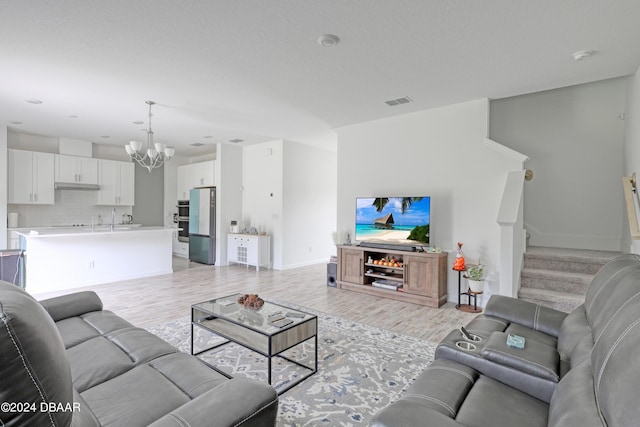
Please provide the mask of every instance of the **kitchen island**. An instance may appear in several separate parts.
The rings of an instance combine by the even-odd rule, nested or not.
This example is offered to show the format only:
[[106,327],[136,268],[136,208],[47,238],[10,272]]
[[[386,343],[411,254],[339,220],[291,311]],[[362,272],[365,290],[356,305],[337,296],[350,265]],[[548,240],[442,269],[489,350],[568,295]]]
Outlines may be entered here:
[[26,290],[32,294],[44,293],[132,279],[172,273],[172,240],[177,228],[154,227],[99,226],[95,227],[36,230],[21,233],[21,244],[26,251]]

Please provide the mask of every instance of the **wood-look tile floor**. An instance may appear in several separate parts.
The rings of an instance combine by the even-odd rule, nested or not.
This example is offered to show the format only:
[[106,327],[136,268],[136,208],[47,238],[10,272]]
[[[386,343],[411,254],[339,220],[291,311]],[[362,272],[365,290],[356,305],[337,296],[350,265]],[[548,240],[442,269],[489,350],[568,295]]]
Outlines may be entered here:
[[85,290],[93,290],[101,297],[105,309],[112,311],[138,327],[146,327],[190,315],[190,308],[192,304],[235,293],[256,293],[263,297],[288,302],[377,327],[428,340],[438,342],[453,329],[469,322],[475,315],[456,310],[451,302],[438,309],[348,291],[326,286],[326,263],[282,271],[263,269],[257,272],[254,268],[241,265],[220,266],[209,266],[190,262],[184,258],[173,257],[174,274],[117,282],[79,289],[34,295],[39,299]]

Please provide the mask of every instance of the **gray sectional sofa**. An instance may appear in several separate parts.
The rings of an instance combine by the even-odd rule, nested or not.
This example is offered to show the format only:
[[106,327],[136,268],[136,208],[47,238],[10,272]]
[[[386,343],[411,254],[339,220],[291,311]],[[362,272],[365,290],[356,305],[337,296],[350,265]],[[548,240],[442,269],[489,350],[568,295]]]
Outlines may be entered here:
[[103,310],[102,303],[94,292],[82,292],[38,302],[21,289],[5,282],[0,282],[0,401],[3,405],[0,414],[0,426],[75,426],[80,427],[121,426],[242,426],[251,427],[274,426],[277,413],[278,399],[276,392],[271,386],[258,381],[228,377],[217,372],[195,357],[183,353],[149,332],[133,326],[110,311]]
[[[452,331],[438,346],[434,363],[418,378],[403,397],[378,413],[371,423],[373,427],[446,426],[518,426],[609,427],[640,426],[640,258],[634,255],[625,255],[611,261],[602,268],[591,283],[584,304],[568,314],[515,299],[497,296],[491,298],[484,312],[465,327],[472,335],[470,340],[457,331]],[[509,333],[525,337],[523,350],[506,346],[506,338]]]

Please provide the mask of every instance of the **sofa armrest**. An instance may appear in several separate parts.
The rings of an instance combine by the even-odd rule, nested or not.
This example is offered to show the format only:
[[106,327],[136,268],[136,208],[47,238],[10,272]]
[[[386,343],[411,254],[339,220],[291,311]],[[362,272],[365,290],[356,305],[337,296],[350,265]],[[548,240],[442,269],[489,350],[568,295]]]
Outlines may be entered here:
[[84,291],[52,298],[40,301],[40,303],[56,322],[67,318],[74,317],[91,312],[103,310],[103,306],[102,302],[96,293],[92,291]]
[[568,314],[551,308],[510,297],[495,295],[490,298],[485,308],[485,315],[499,318],[521,325],[557,338],[559,334],[561,325],[563,321]]
[[552,347],[534,340],[527,340],[523,349],[512,348],[507,345],[507,334],[500,332],[494,332],[488,340],[481,352],[482,356],[486,359],[493,362],[516,370],[524,373],[555,382],[559,382],[560,356],[556,349]]
[[271,427],[275,426],[278,407],[278,397],[275,389],[265,383],[246,379],[234,378],[186,403],[152,423],[149,427],[219,426],[264,427]]

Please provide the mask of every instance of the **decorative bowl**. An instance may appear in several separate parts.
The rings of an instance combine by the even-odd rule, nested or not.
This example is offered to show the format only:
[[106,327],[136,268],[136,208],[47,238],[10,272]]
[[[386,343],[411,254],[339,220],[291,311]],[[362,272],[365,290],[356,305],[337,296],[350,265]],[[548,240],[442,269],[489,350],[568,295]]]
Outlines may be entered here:
[[258,311],[262,308],[264,304],[264,300],[256,294],[245,294],[238,298],[237,302],[244,307],[253,310]]

